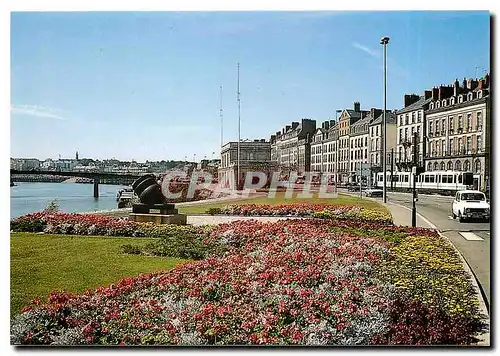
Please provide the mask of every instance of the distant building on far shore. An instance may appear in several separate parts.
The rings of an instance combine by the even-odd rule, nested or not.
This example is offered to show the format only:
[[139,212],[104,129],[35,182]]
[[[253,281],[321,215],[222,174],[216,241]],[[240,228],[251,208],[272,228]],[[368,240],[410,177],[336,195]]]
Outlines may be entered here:
[[233,187],[238,180],[241,187],[245,180],[247,172],[264,172],[270,180],[273,172],[277,171],[277,162],[271,160],[271,143],[263,139],[256,139],[252,141],[248,140],[240,141],[240,155],[239,180],[237,179],[238,165],[238,142],[229,142],[221,147],[221,163],[218,172],[219,183],[224,187]]

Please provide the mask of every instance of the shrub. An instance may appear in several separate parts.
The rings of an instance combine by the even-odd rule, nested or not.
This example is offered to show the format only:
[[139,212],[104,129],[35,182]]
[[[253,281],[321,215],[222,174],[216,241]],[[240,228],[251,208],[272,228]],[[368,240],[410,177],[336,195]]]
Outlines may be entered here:
[[47,224],[45,218],[45,213],[34,213],[32,214],[28,214],[17,218],[12,220],[10,226],[11,230],[17,232],[43,232]]
[[53,199],[55,200],[50,201],[44,210],[44,212],[48,213],[52,213],[59,212],[60,205],[58,199]]

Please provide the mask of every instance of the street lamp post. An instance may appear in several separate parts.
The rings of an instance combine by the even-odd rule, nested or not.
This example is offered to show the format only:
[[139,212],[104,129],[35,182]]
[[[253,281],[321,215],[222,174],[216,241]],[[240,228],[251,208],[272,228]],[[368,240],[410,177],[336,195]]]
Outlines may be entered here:
[[334,165],[334,172],[335,182],[334,189],[334,193],[337,194],[338,174],[338,168],[339,152],[340,150],[338,140],[338,126],[339,128],[338,121],[338,114],[342,112],[342,110],[336,110],[336,116],[335,125],[337,125],[337,136],[336,149],[334,153],[335,160]]
[[384,97],[383,120],[383,153],[382,157],[383,161],[382,163],[383,175],[383,199],[384,203],[387,203],[387,193],[386,188],[387,184],[386,163],[387,148],[386,135],[386,109],[387,105],[386,101],[387,83],[387,65],[386,61],[387,51],[387,45],[389,42],[389,37],[383,37],[380,42],[384,48],[383,60],[384,78]]

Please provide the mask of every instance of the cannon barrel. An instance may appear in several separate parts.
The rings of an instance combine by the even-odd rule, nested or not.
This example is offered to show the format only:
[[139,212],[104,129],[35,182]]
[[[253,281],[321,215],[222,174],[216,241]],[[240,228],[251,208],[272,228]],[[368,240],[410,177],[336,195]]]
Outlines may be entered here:
[[156,176],[152,174],[148,174],[139,178],[132,183],[132,188],[135,193],[139,198],[142,203],[151,206],[158,204],[166,204],[166,198],[161,191],[161,187],[156,180]]

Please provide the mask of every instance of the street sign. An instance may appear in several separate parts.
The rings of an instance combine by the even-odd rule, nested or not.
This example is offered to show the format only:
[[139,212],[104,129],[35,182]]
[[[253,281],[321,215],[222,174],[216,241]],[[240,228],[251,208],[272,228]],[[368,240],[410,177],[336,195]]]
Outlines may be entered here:
[[361,163],[361,176],[366,177],[368,177],[370,174],[370,165],[366,163]]

